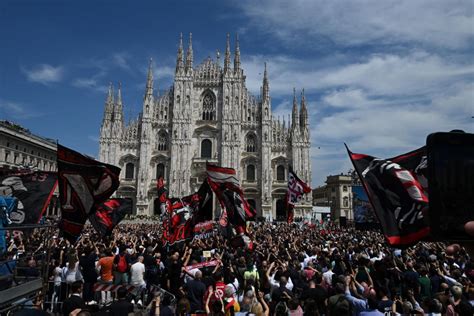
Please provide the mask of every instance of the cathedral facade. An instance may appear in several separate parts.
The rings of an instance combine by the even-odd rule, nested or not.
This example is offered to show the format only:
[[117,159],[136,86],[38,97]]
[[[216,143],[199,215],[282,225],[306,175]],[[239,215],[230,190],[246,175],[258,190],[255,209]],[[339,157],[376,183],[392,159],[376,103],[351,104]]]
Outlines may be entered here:
[[[148,71],[142,110],[138,117],[125,125],[120,85],[116,95],[111,85],[106,98],[104,115],[100,132],[99,160],[121,167],[121,184],[115,196],[133,199],[135,213],[148,215],[159,214],[157,197],[156,180],[163,175],[171,196],[177,197],[191,194],[197,190],[206,177],[206,162],[236,169],[245,195],[251,205],[256,208],[258,215],[271,219],[286,219],[285,200],[289,166],[304,182],[311,183],[310,132],[304,90],[299,103],[294,92],[291,122],[272,117],[270,86],[265,65],[260,97],[254,96],[246,89],[246,77],[240,63],[240,47],[237,39],[232,58],[228,35],[223,63],[217,54],[216,60],[208,58],[196,67],[193,62],[192,35],[184,55],[182,36],[178,48],[174,82],[171,88],[160,96],[154,90],[152,61]],[[302,216],[310,212],[312,199],[309,193],[295,209],[295,216]],[[218,202],[214,201],[216,216],[219,211]]]

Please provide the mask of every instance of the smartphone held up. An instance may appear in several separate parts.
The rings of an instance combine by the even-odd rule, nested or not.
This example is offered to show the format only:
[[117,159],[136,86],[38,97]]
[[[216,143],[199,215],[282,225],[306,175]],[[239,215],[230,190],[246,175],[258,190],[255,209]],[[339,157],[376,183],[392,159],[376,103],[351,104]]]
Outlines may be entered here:
[[429,210],[427,217],[430,227],[432,238],[436,240],[449,241],[465,241],[474,239],[468,230],[470,224],[474,225],[474,134],[457,131],[439,132],[428,135],[427,142],[428,185],[429,197]]

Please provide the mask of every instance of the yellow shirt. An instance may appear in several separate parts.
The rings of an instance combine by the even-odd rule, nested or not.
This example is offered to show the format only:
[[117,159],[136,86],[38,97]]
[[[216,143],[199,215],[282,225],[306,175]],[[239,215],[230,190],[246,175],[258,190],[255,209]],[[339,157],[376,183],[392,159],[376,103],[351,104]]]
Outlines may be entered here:
[[225,314],[226,316],[230,316],[231,314],[230,310],[232,306],[234,309],[234,313],[239,312],[240,310],[240,306],[238,302],[238,301],[233,298],[226,298],[224,302],[225,306]]

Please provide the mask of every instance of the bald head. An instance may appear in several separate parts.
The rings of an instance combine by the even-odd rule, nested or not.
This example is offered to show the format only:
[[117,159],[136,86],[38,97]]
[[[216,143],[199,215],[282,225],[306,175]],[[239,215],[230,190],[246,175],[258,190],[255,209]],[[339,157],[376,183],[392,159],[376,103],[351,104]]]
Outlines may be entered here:
[[451,289],[451,294],[452,294],[454,299],[457,300],[461,299],[462,295],[462,288],[458,286],[453,286]]

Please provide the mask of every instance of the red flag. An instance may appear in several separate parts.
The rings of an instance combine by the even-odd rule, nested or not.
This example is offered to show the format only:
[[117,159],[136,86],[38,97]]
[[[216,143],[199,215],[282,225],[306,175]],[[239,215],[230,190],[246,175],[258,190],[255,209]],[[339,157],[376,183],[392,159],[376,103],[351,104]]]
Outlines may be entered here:
[[287,213],[288,218],[287,219],[288,223],[292,223],[294,215],[294,208],[295,204],[299,202],[302,198],[304,194],[311,192],[311,188],[305,183],[297,177],[297,176],[290,167],[288,178],[288,190],[286,195],[287,207],[288,215]]
[[193,237],[193,227],[191,202],[194,202],[193,195],[180,198],[168,198],[168,192],[164,186],[164,182],[161,176],[157,181],[157,187],[161,211],[161,218],[163,225],[163,230],[162,239],[163,245],[170,245],[190,239]]
[[132,206],[131,200],[120,198],[115,199],[110,199],[96,207],[96,211],[89,217],[89,219],[93,227],[103,236],[110,235],[115,226],[124,218],[126,214],[131,214]]

